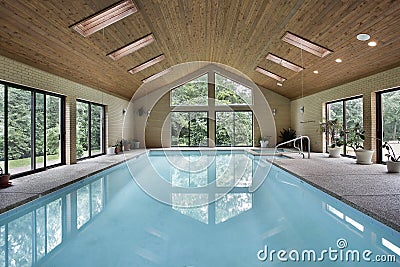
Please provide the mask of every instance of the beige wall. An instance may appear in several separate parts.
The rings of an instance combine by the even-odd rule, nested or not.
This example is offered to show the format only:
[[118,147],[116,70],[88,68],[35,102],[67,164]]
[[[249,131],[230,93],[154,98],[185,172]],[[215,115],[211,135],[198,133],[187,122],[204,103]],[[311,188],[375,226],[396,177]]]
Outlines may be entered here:
[[[2,56],[0,56],[0,79],[6,81],[46,91],[57,93],[66,96],[66,119],[67,135],[66,141],[67,159],[68,163],[72,163],[76,162],[75,147],[75,113],[75,102],[76,98],[106,105],[106,119],[107,129],[106,134],[107,138],[106,143],[111,146],[115,143],[117,139],[122,137],[123,121],[124,118],[122,110],[128,106],[128,101],[80,84],[40,70]],[[129,137],[133,137],[133,131],[132,120],[127,120],[124,130],[124,136]]]
[[[324,141],[322,135],[318,132],[319,122],[323,119],[325,112],[325,103],[331,101],[361,95],[363,96],[363,122],[367,137],[365,144],[365,148],[371,148],[376,150],[375,140],[376,134],[376,115],[375,92],[399,86],[400,84],[400,66],[399,67],[383,72],[342,85],[296,100],[291,101],[291,122],[292,128],[296,130],[297,134],[308,135],[311,140],[311,150],[318,152],[322,152],[324,148]],[[304,115],[299,111],[301,106],[305,107]]]
[[[283,128],[288,129],[291,125],[291,104],[289,99],[272,91],[260,86],[258,86],[266,99],[272,111],[274,108],[276,111],[276,115],[274,116],[276,132],[277,142],[281,141],[279,137],[280,133]],[[257,133],[255,133],[255,137],[257,138]]]

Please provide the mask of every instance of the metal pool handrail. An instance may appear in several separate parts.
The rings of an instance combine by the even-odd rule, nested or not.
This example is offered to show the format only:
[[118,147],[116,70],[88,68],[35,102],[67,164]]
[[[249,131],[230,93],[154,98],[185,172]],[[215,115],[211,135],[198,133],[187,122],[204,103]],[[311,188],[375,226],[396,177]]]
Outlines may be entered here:
[[[307,141],[308,159],[310,159],[310,138],[307,136],[300,136],[291,140],[281,143],[277,145],[276,145],[275,149],[283,145],[288,144],[293,142],[294,146],[294,148],[296,148],[303,157],[304,159],[305,157],[303,149],[303,139],[307,139]],[[297,147],[295,141],[298,141],[296,140],[300,140],[300,147]]]

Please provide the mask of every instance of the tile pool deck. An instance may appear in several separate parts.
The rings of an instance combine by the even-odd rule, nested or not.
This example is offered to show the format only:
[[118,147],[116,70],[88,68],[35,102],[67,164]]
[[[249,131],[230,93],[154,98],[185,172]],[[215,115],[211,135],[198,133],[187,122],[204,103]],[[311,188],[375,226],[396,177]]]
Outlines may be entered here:
[[[377,164],[369,165],[361,165],[355,164],[355,159],[345,158],[328,158],[326,154],[312,153],[311,159],[275,159],[274,163],[280,167],[294,174],[307,182],[383,223],[400,232],[400,174],[388,174],[384,165]],[[52,192],[64,186],[85,178],[93,174],[118,164],[124,161],[144,153],[144,148],[117,155],[107,155],[81,161],[73,165],[67,165],[50,169],[45,171],[12,180],[13,186],[6,188],[0,189],[0,213],[4,212],[41,196]]]

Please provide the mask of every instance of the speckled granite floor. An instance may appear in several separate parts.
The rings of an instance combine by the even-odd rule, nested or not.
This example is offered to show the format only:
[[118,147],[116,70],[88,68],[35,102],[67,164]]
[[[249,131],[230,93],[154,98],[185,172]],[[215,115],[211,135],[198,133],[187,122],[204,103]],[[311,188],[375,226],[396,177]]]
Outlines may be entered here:
[[13,185],[10,187],[0,189],[0,213],[2,213],[13,208],[44,195],[48,194],[58,189],[94,174],[103,170],[109,168],[122,162],[126,159],[129,159],[139,155],[145,152],[144,148],[128,151],[124,154],[112,155],[106,155],[80,161],[76,164],[70,165],[66,165],[49,169],[45,171],[25,176],[11,180]]
[[386,166],[381,164],[361,165],[355,163],[355,159],[347,158],[330,158],[326,155],[318,153],[313,153],[310,159],[276,159],[274,163],[284,169],[294,174],[305,181],[372,217],[398,231],[400,231],[400,173],[387,173]]
[[[310,159],[276,159],[274,163],[320,189],[378,220],[400,232],[400,174],[388,174],[384,165],[377,164],[369,165],[361,165],[355,164],[355,159],[343,158],[336,159],[330,158],[323,154],[313,153]],[[13,186],[0,190],[0,213],[4,212],[29,201],[54,191],[64,186],[120,163],[126,158],[131,158],[143,153],[145,150],[134,150],[122,155],[103,156],[81,161],[76,164],[63,166],[12,180]]]

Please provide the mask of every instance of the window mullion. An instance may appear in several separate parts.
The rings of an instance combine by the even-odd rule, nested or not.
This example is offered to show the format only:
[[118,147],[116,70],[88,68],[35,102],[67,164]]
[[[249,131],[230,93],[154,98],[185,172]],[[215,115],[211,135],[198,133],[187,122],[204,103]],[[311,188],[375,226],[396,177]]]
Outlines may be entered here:
[[88,154],[90,158],[91,156],[91,103],[88,103]]
[[32,91],[31,94],[31,138],[31,170],[37,169],[36,168],[36,140],[35,136],[36,130],[36,93]]
[[8,163],[9,159],[8,154],[9,151],[8,146],[9,146],[8,141],[8,85],[5,85],[4,98],[4,165],[5,173],[9,173],[8,168]]
[[[45,169],[47,166],[47,128],[47,113],[46,115],[47,106],[46,104],[48,95],[44,94],[43,99],[43,120],[43,129],[44,129],[42,134],[43,134],[44,143],[43,146],[44,151],[43,152],[43,165]],[[59,153],[62,153],[60,150]],[[61,126],[61,123],[60,124]]]
[[[346,107],[346,102],[347,101],[343,100],[343,128],[344,132],[346,132],[347,128],[347,124]],[[344,155],[347,155],[347,144],[346,146],[347,139],[347,135],[345,134],[345,138],[344,151]]]

